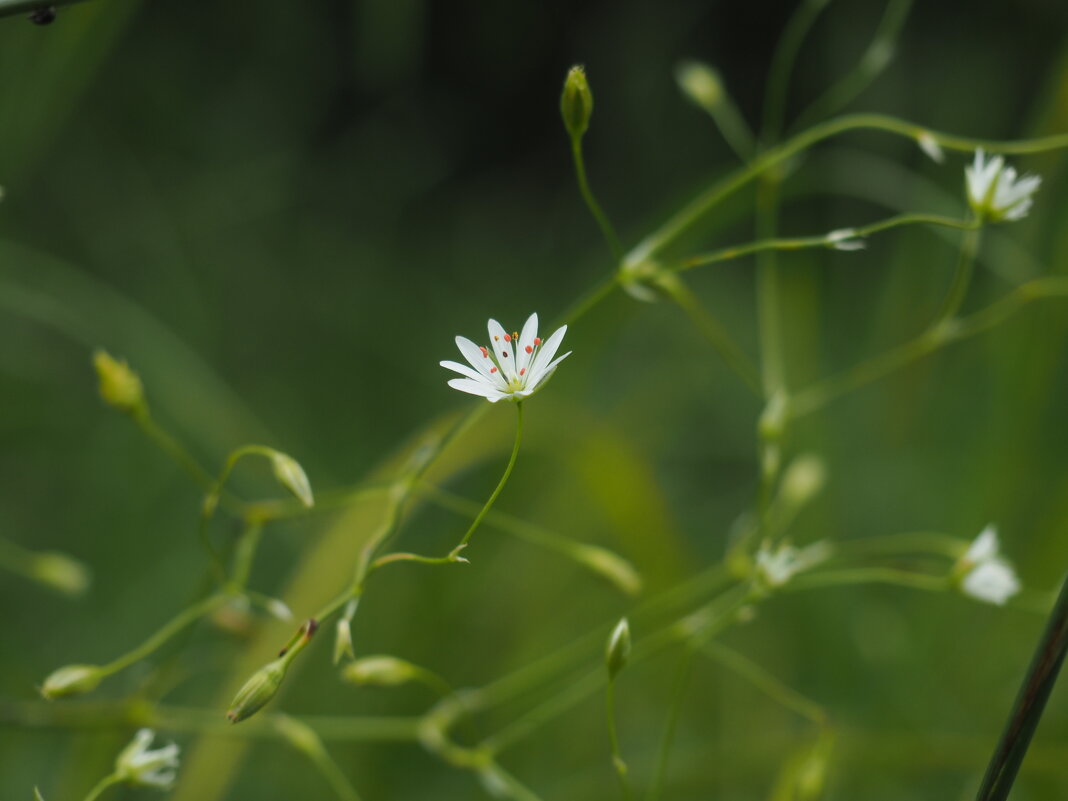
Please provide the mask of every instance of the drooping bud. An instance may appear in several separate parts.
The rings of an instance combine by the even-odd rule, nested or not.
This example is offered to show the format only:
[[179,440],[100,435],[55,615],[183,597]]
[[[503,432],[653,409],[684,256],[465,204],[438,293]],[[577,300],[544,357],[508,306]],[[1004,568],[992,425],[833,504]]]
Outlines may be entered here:
[[677,83],[686,96],[695,104],[710,113],[714,112],[724,96],[723,84],[718,73],[708,65],[697,61],[684,61],[676,67],[675,75]]
[[43,552],[35,555],[32,567],[33,575],[38,581],[70,596],[80,596],[88,589],[90,582],[90,572],[84,564],[63,553],[55,552]]
[[310,508],[315,504],[310,483],[303,469],[297,461],[288,455],[273,449],[268,449],[274,475],[280,484],[291,492],[305,507]]
[[800,507],[806,504],[821,491],[826,480],[826,469],[823,462],[818,456],[811,454],[803,454],[792,461],[785,471],[782,481],[781,493],[783,501],[794,507]]
[[137,373],[131,369],[125,361],[118,361],[102,349],[96,351],[93,356],[93,361],[99,380],[99,392],[103,400],[109,405],[118,410],[131,415],[147,412],[147,406],[144,396],[143,386]]
[[588,128],[593,106],[592,94],[589,88],[583,66],[576,65],[571,68],[567,75],[561,97],[561,113],[565,127],[572,140],[576,141],[582,137]]
[[607,642],[605,658],[610,681],[614,679],[621,669],[625,666],[631,650],[631,639],[628,620],[624,617],[619,622],[613,630]]
[[76,664],[62,667],[56,670],[46,678],[40,690],[42,696],[47,700],[90,692],[96,688],[106,675],[101,667],[93,665]]
[[232,723],[237,723],[253,715],[269,702],[277,692],[293,659],[308,643],[318,627],[317,620],[309,619],[280,653],[279,657],[261,668],[249,678],[235,696],[226,714],[227,719]]
[[921,150],[936,163],[941,164],[945,162],[945,155],[940,145],[931,133],[927,131],[923,131],[917,136],[916,141]]
[[389,655],[373,655],[350,662],[342,671],[342,677],[345,681],[357,685],[396,686],[409,682],[419,675],[420,669],[411,663]]

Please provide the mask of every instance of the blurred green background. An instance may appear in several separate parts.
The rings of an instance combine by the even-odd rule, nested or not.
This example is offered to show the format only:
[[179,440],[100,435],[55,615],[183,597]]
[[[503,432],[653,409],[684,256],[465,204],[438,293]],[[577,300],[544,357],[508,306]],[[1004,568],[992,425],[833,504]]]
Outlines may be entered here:
[[[557,96],[568,66],[585,63],[596,100],[586,151],[592,184],[629,245],[737,162],[706,117],[677,93],[672,70],[683,57],[713,62],[749,121],[758,121],[768,62],[793,2],[477,2],[157,3],[93,0],[38,28],[16,16],[0,22],[0,532],[28,548],[65,550],[93,566],[92,591],[75,603],[8,573],[0,574],[0,698],[31,701],[43,676],[62,663],[106,661],[145,636],[192,599],[206,566],[194,533],[201,495],[178,469],[97,398],[89,352],[102,345],[141,371],[155,416],[215,470],[235,445],[263,441],[300,459],[317,490],[350,484],[377,468],[421,426],[477,402],[450,390],[437,360],[455,357],[453,335],[481,338],[487,316],[517,328],[532,310],[554,319],[613,266],[575,189]],[[731,522],[751,504],[756,472],[753,429],[760,407],[671,304],[642,305],[619,293],[571,328],[566,345],[576,351],[529,410],[526,446],[498,508],[578,540],[606,545],[634,561],[653,595],[721,556]],[[828,489],[798,521],[794,539],[860,538],[922,528],[969,538],[995,520],[1028,588],[1052,590],[1068,565],[1066,308],[1050,300],[986,335],[941,352],[800,422],[788,447],[825,458]],[[838,731],[826,799],[968,799],[974,792],[1042,625],[1042,616],[888,587],[782,595],[725,640],[828,709]],[[357,651],[393,653],[431,667],[457,686],[480,685],[628,611],[633,602],[558,556],[483,528],[465,569],[401,567],[373,585],[356,620]],[[1068,131],[1068,12],[1061,0],[950,2],[916,4],[887,71],[852,104],[971,137],[1016,138]],[[935,312],[954,265],[956,237],[915,227],[873,239],[866,253],[788,253],[788,379],[798,387],[917,334]],[[779,768],[813,738],[812,726],[709,661],[695,663],[664,799],[769,799]],[[862,224],[902,210],[962,214],[962,154],[936,166],[908,141],[868,132],[840,138],[808,154],[786,185],[782,231],[802,235]],[[5,798],[79,799],[106,770],[130,731],[25,726],[13,712],[0,717],[0,775]],[[232,741],[177,735],[186,759],[176,799],[330,798],[328,787],[302,757],[271,741],[239,755]],[[592,698],[502,756],[502,763],[547,800],[614,798],[600,698]],[[1014,160],[1046,178],[1031,217],[987,237],[968,309],[1033,276],[1066,271],[1064,158],[1056,153]],[[364,521],[357,514],[269,527],[252,586],[281,594],[296,575],[329,593],[343,582]],[[336,743],[330,750],[365,799],[485,798],[476,780],[409,744]],[[794,115],[858,60],[884,12],[882,3],[836,0],[824,12],[793,71],[789,108]],[[362,690],[337,683],[324,636],[274,707],[296,714],[418,714],[433,700],[424,690]],[[639,782],[650,774],[677,661],[672,653],[623,673],[618,690],[621,742]],[[221,710],[242,679],[250,645],[204,624],[181,652],[170,702]],[[1014,798],[1037,801],[1068,796],[1068,695],[1056,690]],[[491,490],[511,444],[511,409],[494,407],[460,447],[450,488],[479,500]],[[692,274],[699,296],[755,356],[752,262],[745,259]],[[743,191],[693,231],[675,255],[752,239],[752,195]],[[421,509],[405,529],[403,547],[434,553],[458,539],[466,520]],[[157,659],[109,680],[93,697],[122,698],[144,683]],[[234,483],[245,494],[275,492],[265,472],[249,466]],[[261,621],[267,645],[286,639],[289,626]],[[149,798],[152,792],[117,788],[110,797]],[[475,723],[490,731],[508,716]],[[316,606],[301,595],[298,616]]]

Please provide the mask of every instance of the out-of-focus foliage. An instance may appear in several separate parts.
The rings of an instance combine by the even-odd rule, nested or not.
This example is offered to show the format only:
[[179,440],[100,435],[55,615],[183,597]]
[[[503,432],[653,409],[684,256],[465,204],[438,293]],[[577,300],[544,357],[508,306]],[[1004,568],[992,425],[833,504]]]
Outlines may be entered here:
[[[673,71],[687,57],[712,62],[748,120],[758,121],[768,60],[793,3],[487,2],[146,3],[92,0],[41,29],[15,17],[0,23],[0,536],[31,549],[69,552],[92,567],[93,588],[76,602],[8,573],[0,574],[0,698],[37,703],[35,685],[62,663],[104,663],[191,601],[207,563],[195,537],[202,492],[96,394],[91,352],[101,346],[139,371],[152,411],[215,470],[234,446],[262,441],[296,457],[318,491],[352,483],[384,464],[413,431],[474,401],[448,390],[438,359],[453,358],[453,335],[476,335],[489,315],[516,326],[534,309],[550,320],[613,266],[575,188],[559,107],[560,82],[572,63],[584,63],[597,102],[584,144],[591,182],[628,245],[737,161],[704,115],[678,93]],[[888,587],[827,590],[776,597],[724,641],[828,710],[834,742],[709,659],[694,662],[665,799],[790,798],[783,775],[821,783],[830,799],[966,799],[978,781],[1041,627],[1041,616]],[[573,356],[528,410],[524,450],[497,509],[627,556],[655,594],[722,556],[731,522],[751,503],[758,471],[752,435],[760,407],[671,304],[639,305],[620,292],[568,331]],[[858,538],[924,529],[970,538],[993,519],[1028,588],[1053,589],[1068,565],[1067,308],[1055,299],[978,338],[945,350],[798,423],[789,448],[822,455],[827,488],[796,522],[795,540]],[[369,591],[353,624],[355,654],[397,654],[459,686],[482,684],[627,613],[632,601],[556,554],[484,528],[458,568],[398,567]],[[1068,130],[1068,16],[1059,0],[917,3],[888,70],[849,107],[892,113],[937,129],[979,137],[1018,138]],[[799,385],[915,335],[935,311],[954,267],[956,236],[913,227],[872,240],[866,253],[787,253],[788,380]],[[806,155],[785,187],[782,232],[807,235],[860,224],[903,210],[963,213],[963,156],[938,166],[906,140],[861,132]],[[79,798],[109,766],[131,730],[29,726],[0,701],[0,775],[5,797]],[[177,734],[186,754],[175,800],[325,797],[329,789],[303,756],[278,742]],[[301,616],[347,578],[358,537],[374,520],[360,513],[270,526],[256,562],[254,587],[283,596]],[[615,792],[600,701],[586,701],[507,754],[507,768],[552,800],[604,798]],[[1028,220],[989,232],[969,308],[1029,277],[1066,271],[1064,157],[1056,153],[1015,160],[1047,179]],[[263,657],[206,624],[162,675],[137,667],[101,686],[103,699],[145,689],[172,702],[219,709]],[[414,744],[332,743],[331,754],[367,799],[475,798],[482,792],[473,776],[441,764]],[[834,0],[819,20],[793,74],[789,110],[798,113],[858,59],[883,13],[879,3]],[[420,714],[433,696],[421,685],[385,690],[339,682],[323,641],[274,703],[290,714]],[[615,684],[621,747],[636,776],[650,774],[676,668],[671,655],[626,667]],[[1041,801],[1068,795],[1068,696],[1056,691],[1021,778],[1018,798]],[[699,297],[756,353],[751,260],[693,273]],[[463,440],[453,490],[484,498],[507,454],[513,420],[502,404]],[[741,193],[687,238],[680,252],[751,240],[752,193]],[[405,525],[405,544],[424,553],[448,550],[468,520],[426,508]],[[269,473],[248,469],[233,478],[241,493],[275,493]],[[284,641],[292,626],[265,621],[252,643]],[[479,731],[506,724],[508,711],[474,722]]]

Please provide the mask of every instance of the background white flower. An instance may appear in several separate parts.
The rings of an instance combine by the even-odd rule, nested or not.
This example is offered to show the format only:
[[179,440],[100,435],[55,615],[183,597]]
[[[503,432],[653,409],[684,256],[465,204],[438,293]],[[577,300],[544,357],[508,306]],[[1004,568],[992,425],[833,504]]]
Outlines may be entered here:
[[168,790],[174,783],[179,762],[179,747],[173,743],[157,750],[148,750],[155,735],[152,730],[145,728],[138,731],[133,740],[117,757],[115,765],[115,776],[120,780],[134,785],[149,786]]
[[832,554],[832,549],[828,541],[818,541],[800,549],[785,543],[772,551],[766,544],[755,554],[757,572],[767,585],[775,587],[785,584],[795,575],[816,566],[829,558]]
[[1021,585],[1010,563],[1000,555],[998,536],[994,525],[988,525],[978,536],[957,564],[956,572],[962,576],[960,588],[965,594],[982,601],[998,605],[1002,605],[1021,590]]
[[1014,167],[1006,166],[1002,156],[994,156],[987,160],[983,150],[978,148],[972,165],[965,168],[969,202],[977,215],[984,216],[993,221],[1016,220],[1026,216],[1032,204],[1032,196],[1042,183],[1039,175],[1025,175],[1018,178]]
[[566,325],[557,330],[544,342],[538,335],[538,317],[536,313],[528,318],[520,334],[509,334],[494,318],[488,321],[489,346],[483,347],[462,336],[456,336],[456,344],[470,366],[446,360],[439,364],[465,377],[450,379],[447,385],[460,391],[484,397],[491,402],[502,400],[520,401],[536,392],[550,377],[559,363],[572,352],[553,359],[567,330]]

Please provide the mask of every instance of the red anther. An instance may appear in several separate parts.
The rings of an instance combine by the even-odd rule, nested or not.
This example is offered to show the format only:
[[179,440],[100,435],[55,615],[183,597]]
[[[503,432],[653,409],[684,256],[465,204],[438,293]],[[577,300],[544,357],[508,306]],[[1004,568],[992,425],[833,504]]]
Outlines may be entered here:
[[534,341],[534,345],[536,346],[540,346],[542,342],[541,338],[535,337]]
[[511,341],[511,337],[510,335],[506,333],[504,336],[504,340],[507,342],[509,342]]
[[488,358],[488,349],[485,347],[480,346],[480,349],[484,358]]
[[519,372],[519,375],[522,376],[525,374],[526,370],[526,368],[522,368]]
[[529,345],[525,347],[525,349],[526,353],[530,354],[533,350],[532,346]]
[[490,372],[491,374],[497,372],[497,368],[496,367],[492,367],[490,370]]

